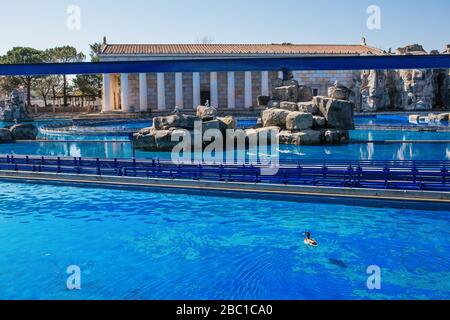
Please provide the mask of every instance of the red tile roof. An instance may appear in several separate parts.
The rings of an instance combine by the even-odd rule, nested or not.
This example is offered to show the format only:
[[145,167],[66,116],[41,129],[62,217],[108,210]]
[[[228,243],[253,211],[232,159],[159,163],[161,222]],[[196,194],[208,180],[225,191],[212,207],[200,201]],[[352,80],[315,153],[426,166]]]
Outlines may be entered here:
[[329,55],[335,54],[340,55],[382,54],[382,50],[363,45],[314,45],[282,44],[107,44],[102,47],[102,55],[198,55],[238,55],[242,54],[251,55],[308,55],[312,54],[316,55],[320,54]]

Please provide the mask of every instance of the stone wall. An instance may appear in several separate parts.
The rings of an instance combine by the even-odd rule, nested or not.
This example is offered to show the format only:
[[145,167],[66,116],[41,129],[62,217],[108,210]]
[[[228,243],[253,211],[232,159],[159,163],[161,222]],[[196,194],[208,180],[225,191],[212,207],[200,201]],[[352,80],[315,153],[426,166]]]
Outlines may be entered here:
[[192,73],[183,73],[183,109],[191,110],[197,107],[198,106],[193,106],[193,77]]

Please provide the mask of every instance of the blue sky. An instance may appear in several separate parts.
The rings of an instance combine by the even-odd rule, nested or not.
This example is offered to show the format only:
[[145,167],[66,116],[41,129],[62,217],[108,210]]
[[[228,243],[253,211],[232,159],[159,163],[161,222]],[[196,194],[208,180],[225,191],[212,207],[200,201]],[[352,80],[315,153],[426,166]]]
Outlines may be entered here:
[[[427,50],[436,49],[442,50],[446,44],[450,43],[450,0],[358,0],[220,0],[126,0],[70,0],[0,0],[2,15],[0,27],[0,54],[4,54],[12,46],[31,46],[41,49],[61,45],[72,45],[87,53],[89,43],[99,42],[105,34],[109,43],[195,43],[199,38],[206,37],[212,38],[214,43],[264,43],[281,42],[304,43],[335,43],[346,44],[359,43],[362,36],[366,36],[368,44],[384,49],[393,48],[413,43],[423,44]],[[369,30],[365,24],[369,15],[366,12],[368,5],[378,5],[381,9],[381,30]],[[69,30],[66,25],[68,15],[66,11],[69,5],[78,5],[81,10],[81,30]]]

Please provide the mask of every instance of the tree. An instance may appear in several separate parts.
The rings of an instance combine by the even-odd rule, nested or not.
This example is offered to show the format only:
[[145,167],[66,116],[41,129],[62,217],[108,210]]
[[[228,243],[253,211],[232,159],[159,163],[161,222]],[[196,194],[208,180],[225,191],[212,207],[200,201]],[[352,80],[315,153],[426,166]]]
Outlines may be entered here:
[[[56,63],[68,63],[81,62],[85,59],[85,55],[81,52],[78,52],[76,48],[69,46],[64,46],[62,47],[58,47],[51,49],[47,49],[46,53],[50,61]],[[63,75],[63,105],[66,106],[68,105],[67,100],[68,83],[67,79],[67,75]]]
[[[102,79],[101,75],[77,75],[73,82],[76,89],[83,95],[101,97],[102,87]],[[99,55],[101,51],[101,43],[96,43],[89,46],[91,49],[90,54],[91,62],[99,62],[100,60]]]
[[[4,64],[23,64],[40,63],[44,62],[45,56],[44,52],[33,48],[27,47],[15,47],[7,52],[4,56],[0,58],[0,62]],[[27,93],[27,104],[29,108],[31,105],[31,93],[32,87],[34,83],[38,77],[32,76],[9,76],[1,79],[0,84],[3,91],[9,92],[16,88],[20,86],[25,86]]]
[[40,77],[36,79],[34,86],[34,90],[42,97],[44,101],[44,105],[47,106],[48,96],[52,91],[53,93],[54,99],[55,101],[56,90],[55,88],[57,87],[60,81],[59,77],[57,76],[47,76],[43,77]]

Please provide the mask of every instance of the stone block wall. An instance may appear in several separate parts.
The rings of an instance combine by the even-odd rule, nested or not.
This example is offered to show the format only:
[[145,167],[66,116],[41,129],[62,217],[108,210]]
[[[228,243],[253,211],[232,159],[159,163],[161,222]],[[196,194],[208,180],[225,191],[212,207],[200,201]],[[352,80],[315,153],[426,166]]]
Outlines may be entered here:
[[262,77],[261,72],[252,72],[252,105],[255,106],[257,105],[257,98],[260,94],[261,96],[262,88]]
[[147,74],[147,85],[148,89],[147,90],[147,94],[149,110],[157,110],[158,105],[157,90],[157,77],[156,73],[151,73]]
[[218,107],[222,109],[227,109],[228,105],[228,76],[226,72],[218,72],[218,97],[219,105]]
[[166,109],[169,110],[173,110],[175,106],[176,102],[175,97],[175,73],[165,73],[165,89]]
[[183,73],[183,109],[189,110],[192,109],[197,108],[197,106],[193,106],[193,74],[191,73]]
[[140,105],[140,101],[139,82],[139,74],[129,74],[128,79],[129,77],[129,100],[128,98],[130,108],[136,110],[138,110]]
[[295,80],[299,81],[299,84],[306,85],[318,90],[318,95],[327,96],[329,87],[333,86],[337,80],[340,84],[350,88],[353,84],[354,72],[342,70],[343,71],[294,71],[293,74]]
[[235,96],[236,108],[241,109],[243,109],[245,104],[245,72],[235,72],[235,88],[236,86]]

